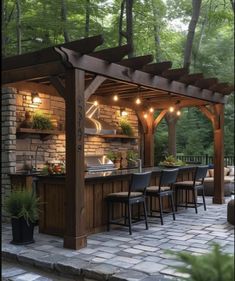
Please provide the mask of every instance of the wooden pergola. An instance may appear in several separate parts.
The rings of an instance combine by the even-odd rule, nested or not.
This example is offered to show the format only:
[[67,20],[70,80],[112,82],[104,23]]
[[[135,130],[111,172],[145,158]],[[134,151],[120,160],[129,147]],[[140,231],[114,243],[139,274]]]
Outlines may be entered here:
[[[136,113],[142,126],[142,133],[144,146],[143,153],[144,166],[154,166],[154,130],[166,114],[169,107],[178,104],[180,108],[194,106],[199,108],[212,123],[214,132],[214,184],[215,188],[213,202],[220,204],[224,203],[224,134],[223,130],[224,122],[224,105],[227,101],[227,97],[233,90],[233,86],[226,83],[219,83],[216,78],[204,78],[202,73],[191,74],[184,68],[172,69],[172,62],[168,61],[157,63],[152,63],[153,57],[149,55],[123,59],[132,49],[128,45],[96,51],[94,50],[103,43],[103,38],[99,35],[47,48],[42,50],[3,59],[2,70],[2,82],[4,86],[14,87],[20,90],[36,91],[52,95],[59,95],[64,98],[66,106],[66,200],[66,233],[64,239],[64,247],[78,249],[86,245],[86,241],[84,217],[84,169],[84,140],[85,102],[94,100],[98,98],[100,104],[132,108]],[[144,119],[144,114],[150,106],[161,112],[155,120],[152,113],[148,113],[148,117]],[[138,106],[134,101],[137,95],[141,95],[142,103]],[[119,100],[114,103],[113,98],[114,94],[119,96]]]

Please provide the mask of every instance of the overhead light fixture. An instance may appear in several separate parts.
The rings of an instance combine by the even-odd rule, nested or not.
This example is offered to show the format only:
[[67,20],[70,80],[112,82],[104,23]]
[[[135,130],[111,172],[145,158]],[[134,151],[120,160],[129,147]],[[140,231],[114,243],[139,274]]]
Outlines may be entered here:
[[139,105],[140,103],[141,105],[141,101],[139,97],[138,97],[135,102],[135,103]]
[[149,110],[152,114],[154,111],[153,107],[150,107]]
[[113,98],[114,101],[118,101],[119,99],[118,95],[114,95]]
[[37,92],[32,92],[31,94],[32,102],[34,105],[38,105],[42,103],[41,99],[38,94]]
[[99,104],[97,100],[95,100],[94,103],[95,106],[99,106],[97,105]]

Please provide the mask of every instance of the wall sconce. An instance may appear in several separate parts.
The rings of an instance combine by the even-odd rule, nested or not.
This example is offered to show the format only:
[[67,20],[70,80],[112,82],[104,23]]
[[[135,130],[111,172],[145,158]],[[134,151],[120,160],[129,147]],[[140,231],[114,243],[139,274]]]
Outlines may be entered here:
[[38,105],[42,103],[41,99],[38,94],[37,92],[32,92],[31,94],[32,102],[34,105]]
[[121,108],[120,111],[120,116],[125,117],[128,115],[127,110],[126,112],[124,108]]

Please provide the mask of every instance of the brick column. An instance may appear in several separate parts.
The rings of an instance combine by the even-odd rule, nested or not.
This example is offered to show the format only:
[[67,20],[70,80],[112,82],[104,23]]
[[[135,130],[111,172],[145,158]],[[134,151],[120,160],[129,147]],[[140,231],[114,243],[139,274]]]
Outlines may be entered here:
[[2,132],[1,139],[2,139],[1,146],[2,153],[1,160],[1,168],[2,174],[1,181],[2,203],[3,208],[2,213],[2,219],[3,221],[7,219],[7,216],[4,209],[4,202],[9,195],[11,190],[11,185],[9,175],[7,174],[15,172],[16,162],[16,90],[12,88],[2,88],[1,93],[2,104],[1,109]]

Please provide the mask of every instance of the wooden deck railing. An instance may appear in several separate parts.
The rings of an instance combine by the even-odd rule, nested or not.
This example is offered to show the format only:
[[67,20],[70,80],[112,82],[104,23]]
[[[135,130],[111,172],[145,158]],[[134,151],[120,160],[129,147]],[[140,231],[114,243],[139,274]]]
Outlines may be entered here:
[[[209,165],[209,164],[213,164],[213,156],[205,155],[177,155],[177,159],[179,159],[187,163],[195,163]],[[235,158],[235,157],[230,155],[228,156],[224,156],[224,166],[234,166]]]

